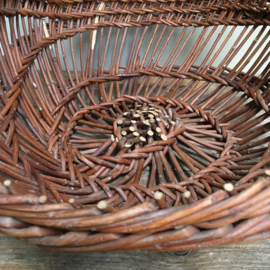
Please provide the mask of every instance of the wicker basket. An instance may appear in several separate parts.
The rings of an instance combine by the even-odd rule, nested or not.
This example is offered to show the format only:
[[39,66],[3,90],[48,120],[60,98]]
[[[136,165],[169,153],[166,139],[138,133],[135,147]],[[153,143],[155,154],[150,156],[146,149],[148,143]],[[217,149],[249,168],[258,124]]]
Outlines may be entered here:
[[[254,241],[270,237],[270,166],[269,129],[270,125],[269,46],[270,8],[266,0],[168,1],[131,1],[29,0],[1,0],[0,5],[0,126],[0,169],[1,173],[0,200],[0,232],[33,243],[44,249],[61,252],[87,252],[111,250],[132,250],[139,249],[159,251],[189,250],[212,246]],[[190,45],[196,31],[200,31],[194,43]]]

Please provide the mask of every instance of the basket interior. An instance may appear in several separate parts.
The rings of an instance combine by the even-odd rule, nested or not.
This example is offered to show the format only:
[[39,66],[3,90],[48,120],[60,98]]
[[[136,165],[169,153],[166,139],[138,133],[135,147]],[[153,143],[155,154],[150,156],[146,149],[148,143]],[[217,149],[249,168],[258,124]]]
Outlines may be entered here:
[[[160,208],[166,208],[181,204],[191,204],[221,189],[227,188],[233,195],[252,185],[258,177],[264,175],[269,162],[269,104],[270,99],[269,80],[269,29],[265,26],[252,26],[251,12],[222,15],[218,9],[213,19],[208,17],[207,10],[183,2],[158,4],[164,9],[163,13],[152,3],[87,2],[64,5],[44,2],[4,1],[5,10],[1,16],[0,36],[1,48],[0,58],[1,124],[1,161],[2,183],[7,179],[13,180],[13,194],[32,194],[46,196],[48,203],[69,202],[76,208],[87,207],[104,200],[115,209],[125,209],[147,201]],[[269,17],[260,3],[261,11],[256,18],[259,22]],[[245,22],[246,26],[237,26],[237,20]],[[230,26],[224,24],[227,15]],[[212,19],[220,23],[209,24]],[[147,11],[140,15],[142,7]],[[147,9],[156,11],[151,13]]]

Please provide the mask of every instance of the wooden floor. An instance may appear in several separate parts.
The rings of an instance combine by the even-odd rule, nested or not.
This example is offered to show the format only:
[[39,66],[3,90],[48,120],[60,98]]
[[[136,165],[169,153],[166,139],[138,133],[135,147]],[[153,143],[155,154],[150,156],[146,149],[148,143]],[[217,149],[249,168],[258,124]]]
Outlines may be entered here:
[[26,270],[81,270],[85,269],[98,270],[137,270],[141,269],[150,270],[207,270],[216,269],[220,270],[247,269],[270,269],[270,239],[261,242],[239,245],[216,247],[200,250],[193,251],[189,254],[185,256],[178,256],[168,252],[159,253],[143,251],[123,252],[104,252],[80,254],[55,253],[42,250],[31,244],[8,237],[0,235],[0,270]]

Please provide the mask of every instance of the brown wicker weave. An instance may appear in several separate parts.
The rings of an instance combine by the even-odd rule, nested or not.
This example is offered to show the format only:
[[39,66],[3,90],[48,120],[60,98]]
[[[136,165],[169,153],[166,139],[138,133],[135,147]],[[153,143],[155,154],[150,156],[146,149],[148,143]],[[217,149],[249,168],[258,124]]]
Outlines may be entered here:
[[[88,252],[110,250],[131,250],[138,249],[164,251],[188,250],[217,245],[248,242],[270,237],[270,162],[270,118],[269,45],[270,5],[266,0],[223,0],[195,1],[117,0],[104,2],[75,0],[0,0],[0,169],[1,173],[0,200],[0,232],[35,244],[44,249],[65,252]],[[199,30],[196,42],[190,42]]]

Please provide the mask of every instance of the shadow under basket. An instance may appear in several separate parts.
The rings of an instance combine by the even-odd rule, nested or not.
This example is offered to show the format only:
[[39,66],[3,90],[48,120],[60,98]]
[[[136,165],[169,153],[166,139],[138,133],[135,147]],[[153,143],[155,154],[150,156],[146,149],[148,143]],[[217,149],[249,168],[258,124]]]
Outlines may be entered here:
[[270,13],[268,1],[218,1],[72,1],[50,0],[46,1],[2,0],[0,6],[0,233],[27,241],[47,250],[76,253],[117,250],[182,251],[212,246],[251,242],[270,237],[270,142],[269,38]]

